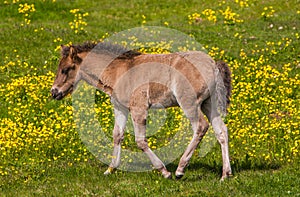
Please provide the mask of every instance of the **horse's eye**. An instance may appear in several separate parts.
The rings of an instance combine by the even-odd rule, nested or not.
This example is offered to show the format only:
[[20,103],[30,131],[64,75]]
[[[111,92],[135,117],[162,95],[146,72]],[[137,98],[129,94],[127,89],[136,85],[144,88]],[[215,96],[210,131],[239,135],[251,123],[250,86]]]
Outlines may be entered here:
[[71,69],[75,69],[75,66],[70,66],[72,67],[69,67],[62,69],[61,73],[67,75],[68,73]]
[[68,74],[69,70],[69,68],[65,68],[63,69],[62,69],[61,73],[64,74]]

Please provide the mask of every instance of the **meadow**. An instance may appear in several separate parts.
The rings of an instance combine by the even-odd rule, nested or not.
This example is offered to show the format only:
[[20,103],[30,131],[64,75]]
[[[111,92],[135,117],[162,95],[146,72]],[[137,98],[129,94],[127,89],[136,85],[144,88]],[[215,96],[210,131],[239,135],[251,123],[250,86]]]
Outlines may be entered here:
[[[271,0],[267,1],[249,0],[186,1],[178,0],[168,0],[164,1],[150,0],[141,1],[135,0],[98,1],[76,0],[69,1],[55,0],[0,0],[0,152],[0,196],[184,196],[300,196],[300,134],[300,0]],[[217,143],[204,157],[199,147],[194,155],[183,179],[179,181],[163,179],[156,171],[144,172],[133,172],[119,171],[107,177],[102,174],[108,168],[92,154],[81,140],[73,118],[72,100],[70,96],[61,101],[56,101],[51,98],[50,91],[55,75],[60,55],[60,45],[76,44],[88,41],[100,41],[120,31],[140,26],[158,26],[175,29],[188,35],[197,40],[214,59],[225,60],[231,69],[233,90],[229,112],[225,119],[229,131],[231,164],[234,172],[234,177],[224,182],[219,181],[222,165],[221,150]],[[149,146],[154,150],[167,144],[170,137],[174,136],[181,126],[178,120],[184,115],[177,107],[168,111],[165,125],[162,130],[149,138]],[[112,131],[114,119],[109,98],[100,92],[97,92],[95,110],[108,137]],[[129,124],[122,148],[136,150],[132,128]],[[175,171],[178,159],[167,165],[168,170]],[[166,51],[149,49],[148,53],[160,53]],[[183,125],[184,129],[190,125]]]

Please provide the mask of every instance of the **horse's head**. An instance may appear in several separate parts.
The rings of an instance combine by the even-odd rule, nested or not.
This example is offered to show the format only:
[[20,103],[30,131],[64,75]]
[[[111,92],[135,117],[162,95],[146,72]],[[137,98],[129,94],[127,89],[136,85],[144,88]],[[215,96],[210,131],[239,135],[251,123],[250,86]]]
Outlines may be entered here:
[[78,53],[76,49],[72,46],[69,47],[61,45],[61,56],[62,56],[59,63],[58,69],[55,80],[51,89],[51,93],[53,98],[57,100],[60,100],[70,93],[72,93],[73,89],[78,81],[79,81],[79,77],[78,75],[79,71],[79,67],[82,61],[82,58],[87,54],[83,53]]

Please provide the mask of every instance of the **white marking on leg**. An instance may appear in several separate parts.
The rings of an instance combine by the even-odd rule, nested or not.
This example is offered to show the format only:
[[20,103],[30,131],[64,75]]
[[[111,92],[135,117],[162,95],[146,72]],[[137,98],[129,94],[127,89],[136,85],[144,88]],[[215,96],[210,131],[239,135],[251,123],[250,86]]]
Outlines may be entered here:
[[223,180],[228,177],[232,175],[231,167],[230,165],[229,152],[228,137],[228,133],[227,128],[225,124],[220,116],[216,116],[212,121],[212,125],[215,132],[215,134],[221,146],[222,153],[223,167],[222,176],[221,180]]
[[114,109],[115,119],[115,123],[113,132],[113,136],[114,146],[113,151],[111,164],[110,164],[108,169],[106,170],[104,174],[110,174],[120,165],[121,151],[121,143],[123,139],[124,134],[124,130],[126,126],[128,111],[124,110],[120,110],[116,108]]

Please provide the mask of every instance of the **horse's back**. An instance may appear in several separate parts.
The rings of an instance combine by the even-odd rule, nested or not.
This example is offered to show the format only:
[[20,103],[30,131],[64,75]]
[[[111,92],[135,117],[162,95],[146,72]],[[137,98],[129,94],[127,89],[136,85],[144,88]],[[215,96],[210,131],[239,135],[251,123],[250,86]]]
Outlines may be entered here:
[[[131,61],[127,63],[131,65],[122,64],[116,67],[115,74],[118,74],[114,80],[114,96],[118,97],[119,100],[128,105],[131,101],[137,102],[138,98],[133,97],[145,97],[138,100],[147,100],[148,103],[154,107],[162,105],[164,107],[174,106],[178,105],[177,101],[181,98],[189,98],[193,102],[200,102],[208,98],[210,93],[209,89],[214,86],[214,78],[215,62],[206,53],[195,51],[191,51],[189,52],[182,52],[167,54],[144,54],[136,57]],[[127,67],[127,69],[122,68],[122,73],[117,72],[117,71],[121,65]],[[141,92],[145,92],[142,95]]]
[[[140,66],[144,67],[139,74],[143,76],[147,75],[151,75],[155,78],[159,77],[160,78],[172,77],[178,79],[173,75],[176,73],[182,77],[189,79],[191,81],[198,81],[204,80],[205,83],[210,84],[213,82],[216,66],[215,61],[207,54],[203,52],[199,51],[188,51],[186,52],[181,52],[166,54],[146,54],[138,56],[133,62],[133,67]],[[169,79],[171,82],[172,78]]]
[[[215,88],[215,72],[217,68],[214,60],[210,56],[203,52],[199,51],[189,51],[185,52],[181,52],[166,54],[147,54],[141,55],[136,58],[134,62],[135,65],[132,67],[139,67],[139,72],[136,72],[137,77],[132,78],[142,78],[143,81],[148,80],[149,82],[153,82],[161,84],[167,87],[171,91],[175,94],[180,95],[189,94],[189,93],[196,94],[196,97],[202,96],[203,99],[209,97],[209,90]],[[190,90],[188,93],[186,90]]]

